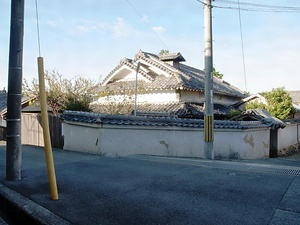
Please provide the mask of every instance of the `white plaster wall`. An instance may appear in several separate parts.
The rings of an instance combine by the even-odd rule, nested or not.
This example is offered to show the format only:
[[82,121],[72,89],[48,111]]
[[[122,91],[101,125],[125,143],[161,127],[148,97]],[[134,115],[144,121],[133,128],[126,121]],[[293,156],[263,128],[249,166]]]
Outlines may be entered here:
[[184,102],[202,102],[200,103],[204,102],[204,93],[202,93],[194,91],[187,91],[181,90],[180,93],[180,100]]
[[228,106],[233,104],[241,100],[238,98],[222,95],[218,94],[214,94],[214,103],[216,103]]
[[4,118],[0,117],[0,126],[2,127],[6,127],[6,120]]
[[[91,127],[74,124],[63,123],[63,133],[65,141],[64,149],[66,149],[110,156],[126,156],[134,154],[141,154],[167,156],[199,157],[204,158],[204,142],[202,129],[171,127],[165,127],[121,126],[105,125],[102,127]],[[215,155],[219,158],[229,158],[252,159],[269,157],[269,129],[256,130],[216,130],[214,145]]]
[[[180,100],[184,102],[196,102],[203,103],[205,100],[204,92],[188,91],[181,90],[180,93]],[[214,103],[218,103],[224,105],[231,105],[235,103],[240,100],[240,99],[228,96],[218,94],[214,94],[213,96],[214,100]]]
[[229,158],[252,159],[256,159],[269,157],[270,130],[269,129],[260,129],[238,130],[233,129],[229,130],[219,130],[215,131],[214,149],[216,158]]
[[67,123],[62,123],[62,134],[64,138],[64,149],[69,150],[88,153],[96,154],[100,154],[100,141],[99,143],[100,135],[99,136],[100,131],[99,126],[87,126],[84,124],[76,123],[76,125],[71,124]]
[[122,129],[117,129],[114,127],[107,127],[101,130],[101,153],[111,156],[126,156],[134,154],[160,155],[163,156],[174,156],[197,157],[204,158],[201,142],[202,144],[203,135],[201,131],[196,129],[192,130],[172,129],[163,129],[143,127],[139,127],[133,128],[133,127]]
[[[178,102],[179,100],[176,94],[175,89],[174,92],[160,91],[144,94],[138,94],[137,97],[137,102],[140,103],[155,103],[160,104],[158,103],[174,102]],[[93,104],[101,103],[120,102],[128,101],[134,103],[135,99],[135,95],[129,95],[131,96],[125,95],[112,95],[110,96],[100,97],[97,101],[92,103]]]
[[[178,102],[179,100],[177,97],[175,90],[174,92],[161,92],[157,93],[139,94],[137,97],[137,102],[140,103],[159,103],[174,102]],[[134,96],[133,97],[134,99]]]
[[[130,73],[123,78],[119,80],[115,81],[118,82],[131,81],[135,81],[136,79],[136,71],[132,72],[132,70]],[[145,77],[140,74],[138,74],[138,78],[137,76],[138,81],[142,81],[149,82],[149,80],[145,78]]]
[[[298,139],[300,142],[300,124],[287,124],[285,128],[283,129],[279,129],[278,132],[278,150],[283,150],[281,149],[287,148],[293,145],[298,144]],[[298,133],[297,131],[298,129]],[[298,134],[298,138],[297,136]]]

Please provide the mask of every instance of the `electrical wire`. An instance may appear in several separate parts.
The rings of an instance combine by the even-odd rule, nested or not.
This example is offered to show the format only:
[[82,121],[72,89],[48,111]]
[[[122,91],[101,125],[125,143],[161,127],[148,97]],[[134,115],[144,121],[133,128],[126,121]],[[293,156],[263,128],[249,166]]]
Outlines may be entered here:
[[[232,1],[228,0],[215,0],[216,3],[219,4],[235,5],[238,4],[238,6],[222,6],[214,4],[213,7],[216,8],[225,9],[249,11],[263,12],[282,13],[280,12],[289,13],[300,13],[300,7],[290,6],[286,6],[270,5],[253,3],[241,2]],[[243,5],[244,7],[240,7],[240,5]],[[247,5],[248,8],[246,8]]]
[[167,51],[168,49],[168,47],[166,45],[157,34],[152,28],[150,25],[138,11],[132,4],[129,0],[126,0],[127,2],[132,8],[136,13],[143,21],[150,29],[151,31],[162,44],[166,49]]
[[246,5],[260,7],[269,8],[273,8],[290,9],[298,9],[296,10],[300,9],[300,7],[290,6],[284,6],[272,5],[262,4],[252,3],[236,1],[226,0],[215,0],[215,2],[225,3],[240,5]]
[[204,2],[199,0],[195,0],[203,4],[203,5],[207,4]]
[[246,72],[245,59],[244,48],[243,37],[242,24],[241,13],[240,8],[240,4],[239,6],[240,1],[238,0],[239,14],[239,18],[240,32],[241,44],[242,52],[243,66],[244,74],[245,90],[247,93],[247,83]]
[[37,27],[37,33],[38,45],[39,55],[41,58],[41,49],[40,38],[39,23],[38,9],[38,5],[37,0],[35,0],[36,15]]

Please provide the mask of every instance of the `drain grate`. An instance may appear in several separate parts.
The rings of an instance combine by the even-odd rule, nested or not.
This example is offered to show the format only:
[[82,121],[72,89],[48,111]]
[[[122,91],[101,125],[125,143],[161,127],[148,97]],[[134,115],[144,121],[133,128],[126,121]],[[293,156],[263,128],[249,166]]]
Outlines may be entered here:
[[263,172],[274,173],[285,174],[289,175],[300,176],[300,168],[291,168],[275,167],[260,167],[256,166],[254,167],[250,167],[249,170],[257,172]]
[[217,160],[213,161],[197,159],[183,158],[162,157],[160,156],[143,156],[139,155],[139,156],[134,157],[139,159],[152,161],[169,163],[176,164],[180,164],[194,166],[213,168],[218,169],[222,169],[240,171],[259,172],[264,173],[283,174],[295,176],[300,176],[300,167],[290,166],[279,166],[267,164],[246,163],[242,162],[226,161],[219,161]]

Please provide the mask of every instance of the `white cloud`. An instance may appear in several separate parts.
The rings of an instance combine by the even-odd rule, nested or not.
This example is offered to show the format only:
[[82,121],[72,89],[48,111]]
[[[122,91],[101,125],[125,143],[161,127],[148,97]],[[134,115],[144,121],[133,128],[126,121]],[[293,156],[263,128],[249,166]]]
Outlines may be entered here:
[[123,18],[117,18],[117,20],[112,23],[112,27],[111,31],[115,37],[129,37],[131,34],[133,30],[130,27]]
[[147,14],[146,16],[145,14],[142,18],[143,21],[148,23],[149,21]]
[[160,32],[162,32],[166,30],[161,26],[154,26],[153,25],[152,30]]
[[57,26],[57,23],[56,22],[52,20],[48,20],[47,23],[48,25],[54,28],[58,27]]
[[72,33],[75,34],[83,34],[93,32],[103,33],[107,33],[117,38],[127,37],[131,36],[131,35],[134,31],[130,26],[125,20],[125,19],[120,17],[115,20],[111,22],[101,21],[78,20],[74,20]]

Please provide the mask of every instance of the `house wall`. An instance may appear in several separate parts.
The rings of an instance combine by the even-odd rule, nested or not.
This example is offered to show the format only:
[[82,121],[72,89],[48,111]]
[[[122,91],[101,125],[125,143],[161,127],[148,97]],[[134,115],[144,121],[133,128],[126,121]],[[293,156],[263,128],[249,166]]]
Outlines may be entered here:
[[[159,90],[161,91],[153,91],[152,93],[142,94],[138,94],[137,98],[137,102],[140,103],[154,103],[173,102],[178,102],[179,100],[178,95],[177,95],[175,90],[171,91]],[[134,100],[134,95],[133,98]]]
[[300,140],[300,124],[286,124],[286,127],[283,129],[279,129],[278,132],[278,150],[280,150],[288,148],[293,145],[299,144]]
[[300,111],[296,111],[295,115],[294,113],[294,118],[296,119],[300,119]]
[[6,127],[7,123],[6,125],[6,120],[2,117],[0,117],[0,126],[2,127]]
[[[205,99],[204,92],[188,91],[180,90],[180,100],[184,102],[196,102],[201,103],[205,102]],[[214,103],[222,104],[223,105],[227,105],[227,106],[235,103],[241,99],[235,98],[237,97],[232,97],[218,94],[214,94]]]
[[196,102],[203,103],[205,99],[204,98],[204,93],[195,91],[189,91],[181,90],[179,91],[180,95],[180,100],[183,102]]
[[240,100],[239,98],[235,97],[227,96],[218,94],[214,94],[214,103],[220,104],[228,106],[233,104]]
[[[64,139],[64,149],[90,153],[109,156],[126,156],[134,154],[141,154],[167,156],[196,157],[204,158],[204,148],[203,129],[193,128],[172,127],[170,126],[166,127],[111,125],[94,125],[83,123],[64,122],[62,128]],[[269,153],[269,129],[242,130],[215,130],[215,140],[214,144],[215,154],[217,158],[232,158],[251,159],[268,157]]]
[[[179,100],[178,95],[177,95],[175,90],[171,91],[158,90],[156,91],[151,92],[153,93],[148,93],[144,94],[138,93],[137,98],[137,102],[140,103],[157,103],[174,102],[178,102]],[[107,96],[99,98],[96,103],[107,103],[114,101],[114,102],[118,102],[131,101],[133,104],[135,99],[135,95],[114,95],[110,96]],[[91,103],[94,104],[96,104],[95,103]]]

